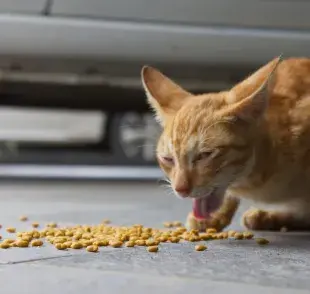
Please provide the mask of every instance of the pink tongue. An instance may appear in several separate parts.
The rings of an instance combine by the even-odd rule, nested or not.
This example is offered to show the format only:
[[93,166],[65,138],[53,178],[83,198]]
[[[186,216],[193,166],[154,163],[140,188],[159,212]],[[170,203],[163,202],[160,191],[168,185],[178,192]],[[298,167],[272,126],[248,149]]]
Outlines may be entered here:
[[193,213],[196,218],[202,219],[206,219],[211,216],[209,215],[213,212],[219,207],[221,202],[219,198],[211,195],[211,197],[208,197],[196,199],[193,200]]

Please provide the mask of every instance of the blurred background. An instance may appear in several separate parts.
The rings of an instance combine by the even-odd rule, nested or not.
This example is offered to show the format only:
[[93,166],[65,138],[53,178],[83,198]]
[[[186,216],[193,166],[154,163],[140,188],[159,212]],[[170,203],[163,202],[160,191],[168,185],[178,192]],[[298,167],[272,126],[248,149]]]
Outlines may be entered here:
[[284,57],[297,56],[309,56],[310,40],[310,1],[302,0],[160,0],[154,1],[132,0],[0,0],[0,177],[6,179],[87,179],[108,180],[112,179],[151,180],[161,178],[161,173],[155,162],[154,149],[160,129],[149,112],[140,81],[140,69],[145,64],[154,65],[192,92],[216,91],[229,88],[259,66],[282,53]]

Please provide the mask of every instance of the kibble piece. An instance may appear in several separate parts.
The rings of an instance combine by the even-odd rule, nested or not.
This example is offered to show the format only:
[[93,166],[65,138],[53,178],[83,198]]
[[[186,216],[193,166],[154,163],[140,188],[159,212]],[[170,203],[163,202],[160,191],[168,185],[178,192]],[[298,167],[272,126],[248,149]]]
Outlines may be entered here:
[[73,242],[71,246],[72,249],[79,249],[83,248],[83,245],[79,242]]
[[171,233],[172,238],[173,237],[177,237],[183,233],[177,232],[179,231],[174,231],[172,232]]
[[139,239],[137,236],[131,235],[129,239],[129,241],[134,241],[134,242]]
[[19,240],[15,242],[16,247],[18,247],[25,248],[29,246],[29,242],[23,240]]
[[65,232],[59,231],[55,233],[55,237],[61,237],[65,236]]
[[234,236],[237,232],[232,230],[230,231],[228,231],[228,237],[234,237]]
[[196,251],[204,251],[208,248],[204,245],[198,244],[200,245],[196,245],[195,248]]
[[27,221],[28,219],[28,217],[26,216],[21,216],[20,219],[20,221]]
[[117,240],[114,240],[109,242],[110,246],[115,247],[113,248],[118,248],[122,246],[124,244],[122,242]]
[[188,230],[184,227],[180,227],[176,229],[176,232],[183,233],[187,231]]
[[93,245],[102,246],[108,246],[109,245],[109,241],[107,240],[97,240],[93,242]]
[[146,241],[144,240],[137,240],[136,242],[135,240],[135,245],[140,246],[146,246]]
[[150,246],[148,247],[147,248],[148,252],[158,252],[158,246]]
[[90,240],[82,240],[83,247],[87,247],[93,245],[93,242]]
[[70,241],[66,241],[68,242],[63,243],[66,247],[67,248],[71,248],[72,244],[72,242]]
[[76,234],[72,237],[76,240],[80,240],[82,238],[82,234],[80,233]]
[[35,222],[33,223],[32,224],[33,229],[34,228],[38,228],[39,227],[39,223]]
[[159,244],[159,242],[155,240],[147,240],[145,243],[146,246],[155,246]]
[[0,234],[0,239],[1,241],[2,237]]
[[72,237],[73,237],[74,233],[75,232],[70,231],[66,231],[65,234],[65,236]]
[[168,240],[172,243],[177,243],[181,240],[177,237],[172,237]]
[[15,233],[16,231],[16,229],[12,227],[10,227],[5,230],[9,233]]
[[35,240],[31,242],[31,246],[34,247],[41,247],[43,245],[43,241],[41,240]]
[[158,240],[161,242],[167,242],[168,241],[168,237],[164,236],[161,236]]
[[0,228],[1,230],[2,226],[0,223]]
[[46,236],[54,236],[55,234],[55,232],[50,230],[50,232],[49,230],[46,234]]
[[54,228],[58,227],[57,226],[57,224],[55,223],[51,223],[47,225],[47,227]]
[[243,235],[244,238],[247,239],[252,239],[254,237],[253,233],[249,232],[244,232]]
[[50,240],[54,243],[64,243],[68,240],[64,237],[54,237],[56,238]]
[[108,219],[105,219],[101,221],[103,222],[101,223],[105,224],[109,224],[112,222]]
[[90,240],[92,237],[92,235],[88,233],[84,233],[83,235],[82,233],[82,238],[88,240]]
[[[56,249],[61,250],[66,250],[67,248],[67,246],[63,243],[56,243],[55,245]],[[78,248],[73,248],[76,249]]]
[[190,234],[197,236],[199,236],[199,231],[195,229],[192,229],[190,232]]
[[28,235],[24,235],[20,238],[24,241],[29,242],[32,240],[32,237]]
[[37,231],[33,231],[32,236],[34,239],[39,239],[40,237],[40,233]]
[[135,228],[143,228],[143,225],[141,224],[136,224],[131,227]]
[[91,245],[89,246],[85,249],[89,252],[94,252],[92,253],[98,252],[98,246],[94,245]]
[[228,237],[228,232],[222,232],[221,234],[223,237],[223,239],[227,239]]
[[240,240],[244,238],[243,234],[241,233],[235,233],[234,237],[236,240]]
[[210,240],[212,239],[212,235],[207,233],[201,233],[200,236],[201,239],[205,241]]
[[187,240],[191,242],[196,242],[201,241],[201,237],[192,235],[193,236],[189,236],[189,238]]
[[148,240],[150,237],[150,235],[146,234],[142,234],[141,237],[141,239],[146,240]]
[[11,247],[9,243],[4,243],[3,241],[0,245],[0,248],[5,249],[7,249]]
[[181,227],[182,226],[182,222],[178,221],[174,221],[173,224],[174,227]]
[[46,237],[46,232],[40,232],[40,238],[42,238]]
[[125,235],[125,234],[121,236],[120,240],[123,242],[128,241],[130,236],[129,235]]
[[135,246],[135,242],[133,241],[129,241],[125,243],[125,246],[128,247],[134,247]]
[[206,233],[213,234],[217,233],[217,230],[214,228],[208,228],[206,231]]
[[267,239],[263,238],[256,238],[256,240],[257,244],[261,245],[265,245],[269,244],[269,241]]
[[4,239],[3,242],[9,244],[11,244],[15,242],[15,240],[13,239]]
[[169,222],[165,222],[163,223],[164,227],[169,228],[173,227],[173,223]]

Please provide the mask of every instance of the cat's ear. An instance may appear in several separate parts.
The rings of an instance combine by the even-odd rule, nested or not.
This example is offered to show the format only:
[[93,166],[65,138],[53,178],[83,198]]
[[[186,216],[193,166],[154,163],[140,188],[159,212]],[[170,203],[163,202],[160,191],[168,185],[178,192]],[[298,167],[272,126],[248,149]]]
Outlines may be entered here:
[[261,68],[256,72],[248,78],[239,84],[231,90],[230,97],[234,97],[238,102],[232,104],[229,111],[231,115],[244,121],[250,122],[258,119],[262,117],[265,111],[268,106],[269,98],[269,87],[273,81],[274,74],[278,66],[282,60],[281,55],[267,64]]
[[148,99],[149,103],[154,110],[155,111],[157,120],[163,125],[167,119],[175,114],[182,106],[186,100],[193,95],[183,89],[170,79],[160,72],[154,68],[147,66],[143,66],[141,73],[141,77],[142,83]]

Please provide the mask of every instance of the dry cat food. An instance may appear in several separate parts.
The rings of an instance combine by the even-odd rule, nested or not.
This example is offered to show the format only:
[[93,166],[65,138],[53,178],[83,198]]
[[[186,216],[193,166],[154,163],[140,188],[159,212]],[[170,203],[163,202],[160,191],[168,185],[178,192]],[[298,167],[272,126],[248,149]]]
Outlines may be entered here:
[[257,244],[261,245],[265,245],[269,244],[269,241],[267,239],[263,238],[256,238],[256,240]]
[[148,248],[147,246],[147,251],[150,252],[158,252],[158,246],[149,246]]
[[112,222],[108,219],[105,219],[101,222],[104,224],[110,224]]
[[0,248],[3,249],[7,249],[11,247],[12,246],[8,243],[1,242],[3,243],[0,244]]
[[244,232],[243,234],[243,238],[246,239],[252,239],[254,236],[252,232]]
[[39,247],[43,245],[43,241],[38,239],[36,240],[34,240],[31,242],[31,246],[34,247]]
[[244,235],[241,233],[235,233],[234,236],[235,239],[240,240],[244,238]]
[[208,248],[204,245],[200,244],[198,245],[196,245],[195,248],[196,251],[204,251]]
[[173,227],[173,223],[171,222],[165,222],[163,223],[164,227],[168,228],[172,228]]
[[29,246],[29,242],[24,240],[18,240],[16,241],[11,243],[12,245],[12,246],[24,248]]
[[[5,249],[13,247],[19,247],[23,248],[30,247],[41,247],[45,243],[49,243],[59,250],[78,250],[84,248],[89,252],[98,252],[101,247],[108,246],[116,248],[127,247],[145,246],[149,252],[158,252],[160,243],[196,242],[230,238],[237,239],[252,239],[254,235],[250,232],[239,232],[235,231],[219,232],[214,228],[210,228],[203,232],[196,230],[187,230],[180,221],[164,222],[165,229],[160,229],[145,227],[141,224],[137,224],[129,227],[118,227],[109,225],[110,220],[106,219],[97,225],[79,225],[67,227],[60,227],[55,223],[50,223],[38,231],[39,223],[35,222],[30,225],[34,228],[29,231],[17,232],[13,226],[6,229],[8,233],[15,234],[16,238],[2,240],[0,244],[0,248]],[[206,245],[198,244],[194,247],[196,251],[203,251],[207,249]],[[255,241],[262,246],[270,242],[263,238],[259,238]],[[24,216],[19,219],[25,221],[29,219]]]
[[28,219],[28,217],[26,216],[21,216],[20,219],[20,221],[27,221]]
[[91,245],[89,246],[85,249],[89,252],[98,252],[98,246],[95,245]]
[[32,224],[33,229],[34,228],[38,228],[39,227],[39,223],[35,222],[33,223]]
[[135,242],[133,241],[129,241],[125,243],[125,246],[128,247],[134,247],[135,246]]

